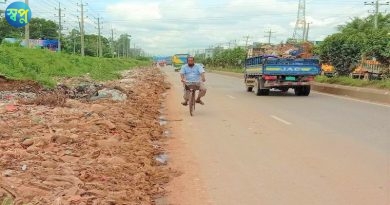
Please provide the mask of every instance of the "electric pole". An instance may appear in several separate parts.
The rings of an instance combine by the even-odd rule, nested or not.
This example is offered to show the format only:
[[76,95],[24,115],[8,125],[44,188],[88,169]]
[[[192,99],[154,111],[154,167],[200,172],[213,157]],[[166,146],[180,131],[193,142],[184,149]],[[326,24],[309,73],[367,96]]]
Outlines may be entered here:
[[114,30],[111,26],[111,50],[112,58],[114,58],[114,53],[115,49],[114,44]]
[[85,56],[85,52],[84,37],[84,6],[88,5],[86,4],[84,5],[81,0],[81,3],[77,5],[79,5],[81,9],[81,17],[80,28],[81,44],[81,56]]
[[374,1],[376,2],[364,2],[364,5],[374,6],[375,7],[374,14],[374,28],[377,29],[378,29],[378,16],[380,12],[379,11],[379,7],[383,5],[389,5],[389,2],[381,3],[379,3],[379,0]]
[[97,48],[98,52],[97,56],[100,57],[102,57],[102,49],[101,34],[101,24],[100,19],[102,18],[98,17],[97,20],[98,28],[97,26],[98,32],[98,38],[97,42],[98,42]]
[[[29,43],[30,33],[29,24],[28,23],[25,27],[25,34],[26,46],[27,48],[31,47],[28,45],[30,45]],[[25,0],[25,4],[29,5],[29,0]],[[29,12],[31,12],[30,10]]]
[[308,21],[305,31],[306,29],[305,40],[306,41],[308,41],[308,36],[311,22],[310,24]]
[[245,43],[246,41],[245,45],[245,49],[247,49],[248,45],[248,42],[250,37],[248,34],[248,36],[244,36],[245,40],[246,38]]
[[59,35],[58,40],[58,52],[61,52],[61,45],[62,31],[63,27],[62,29],[62,17],[66,17],[62,15],[62,11],[60,1],[59,3],[59,8],[55,10],[58,10],[59,23],[59,27],[58,31]]
[[270,30],[265,33],[269,34],[263,37],[267,37],[268,39],[268,44],[270,45],[271,44],[271,40],[272,34],[276,32],[272,32],[271,28]]

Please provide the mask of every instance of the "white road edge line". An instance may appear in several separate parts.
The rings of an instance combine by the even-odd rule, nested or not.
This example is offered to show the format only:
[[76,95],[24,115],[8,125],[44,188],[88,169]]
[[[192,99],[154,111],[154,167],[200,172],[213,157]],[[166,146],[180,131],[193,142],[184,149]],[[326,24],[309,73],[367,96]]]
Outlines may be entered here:
[[320,92],[316,91],[314,91],[314,93],[327,96],[333,97],[337,98],[342,99],[353,101],[367,104],[375,105],[379,106],[388,107],[390,108],[390,105],[381,103],[372,102],[364,100],[355,99],[351,97],[345,96],[341,96],[325,93]]
[[226,96],[232,99],[237,99],[233,96],[229,95]]
[[291,125],[292,123],[289,122],[278,117],[277,116],[271,115],[272,118],[287,125]]

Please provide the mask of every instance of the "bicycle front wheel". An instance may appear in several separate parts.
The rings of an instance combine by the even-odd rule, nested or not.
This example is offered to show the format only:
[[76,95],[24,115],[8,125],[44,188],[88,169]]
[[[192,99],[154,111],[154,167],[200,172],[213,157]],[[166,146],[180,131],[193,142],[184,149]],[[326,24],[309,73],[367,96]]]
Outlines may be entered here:
[[195,107],[195,91],[193,90],[192,89],[190,98],[189,103],[189,107],[190,115],[193,116],[193,114]]

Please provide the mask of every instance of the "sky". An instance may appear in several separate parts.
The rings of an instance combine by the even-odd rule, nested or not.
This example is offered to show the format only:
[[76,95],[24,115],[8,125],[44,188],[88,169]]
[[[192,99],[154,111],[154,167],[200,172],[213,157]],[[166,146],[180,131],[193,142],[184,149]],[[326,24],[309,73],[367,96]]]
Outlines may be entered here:
[[[175,53],[201,52],[208,48],[215,46],[233,47],[237,45],[241,46],[255,42],[266,43],[270,40],[271,43],[279,43],[292,37],[297,20],[299,0],[180,0],[83,0],[81,4],[85,4],[85,33],[90,34],[97,34],[97,17],[102,23],[102,35],[111,38],[111,28],[114,32],[114,38],[118,38],[120,34],[126,33],[131,35],[131,46],[143,49],[148,55],[171,55]],[[330,34],[337,32],[337,26],[348,23],[355,17],[365,17],[369,15],[369,10],[374,10],[374,6],[364,5],[364,1],[348,0],[306,0],[306,21],[310,23],[308,39],[315,41],[320,41]],[[69,32],[74,28],[79,29],[78,19],[81,15],[80,0],[28,0],[31,8],[33,17],[42,17],[58,22],[57,15],[60,2],[64,17],[62,18],[65,29],[63,33]],[[380,11],[390,10],[389,6],[381,6]],[[271,39],[267,38],[271,30]],[[15,2],[8,0],[6,4]],[[0,4],[0,8],[7,6]]]

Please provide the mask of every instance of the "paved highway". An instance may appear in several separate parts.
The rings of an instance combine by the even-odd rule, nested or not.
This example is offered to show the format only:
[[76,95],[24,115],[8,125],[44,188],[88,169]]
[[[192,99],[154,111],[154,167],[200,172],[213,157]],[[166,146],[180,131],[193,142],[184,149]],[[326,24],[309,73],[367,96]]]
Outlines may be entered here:
[[[181,163],[193,167],[190,163],[196,164],[196,169],[204,194],[208,198],[205,204],[227,205],[249,204],[274,205],[386,205],[390,205],[390,106],[371,103],[313,92],[307,97],[295,97],[292,91],[288,93],[271,92],[271,96],[259,96],[246,92],[242,79],[210,73],[206,74],[208,91],[204,106],[198,105],[193,117],[189,116],[188,108],[181,105],[182,89],[179,79],[179,74],[174,72],[172,68],[163,68],[173,86],[168,96],[168,109],[171,117],[184,120],[180,122],[171,122],[176,130],[176,139],[180,138],[185,144],[186,153],[193,158],[191,162],[184,160],[172,164]],[[173,190],[172,195],[179,195],[183,198],[172,202],[180,204],[196,204],[189,193],[196,193],[188,181],[188,189]],[[177,158],[175,150],[171,150],[173,160]],[[191,167],[187,172],[195,172]]]

